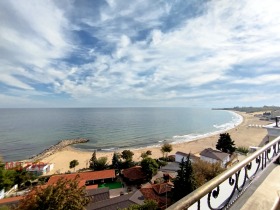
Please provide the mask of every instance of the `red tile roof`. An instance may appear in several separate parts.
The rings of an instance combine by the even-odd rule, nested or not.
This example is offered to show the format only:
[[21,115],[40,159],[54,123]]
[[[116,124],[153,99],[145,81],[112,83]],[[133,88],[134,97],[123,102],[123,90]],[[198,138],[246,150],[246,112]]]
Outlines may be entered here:
[[6,204],[13,202],[17,202],[21,200],[22,198],[23,200],[23,196],[19,196],[15,197],[11,197],[2,199],[0,199],[0,204],[5,204],[8,203]]
[[[166,198],[164,196],[162,197],[156,194],[154,190],[151,188],[141,188],[140,190],[146,200],[153,200],[157,202],[159,207],[161,208],[161,207],[166,205]],[[170,200],[168,197],[167,202],[169,204],[170,204]]]
[[96,184],[94,185],[92,185],[86,186],[86,190],[95,189],[99,188],[98,187],[98,185]]
[[172,187],[171,189],[171,183],[161,183],[157,184],[153,184],[152,187],[156,193],[160,195],[161,194],[171,191]]
[[146,177],[145,173],[142,170],[141,166],[136,166],[134,167],[133,167],[126,169],[123,170],[122,173],[123,174],[125,178],[127,178],[132,181],[143,179],[147,178]]
[[47,183],[48,185],[56,183],[60,178],[64,178],[70,180],[74,180],[77,175],[79,175],[79,179],[84,182],[88,180],[98,180],[103,179],[114,178],[116,177],[114,168],[109,170],[98,171],[88,172],[87,172],[71,174],[55,175],[51,176]]

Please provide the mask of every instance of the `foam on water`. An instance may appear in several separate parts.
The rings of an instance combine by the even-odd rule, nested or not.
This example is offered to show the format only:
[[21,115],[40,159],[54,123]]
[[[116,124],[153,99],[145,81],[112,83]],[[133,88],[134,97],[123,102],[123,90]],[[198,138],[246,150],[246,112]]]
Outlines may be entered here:
[[234,112],[229,112],[233,114],[232,119],[230,122],[219,125],[214,124],[213,127],[216,128],[216,131],[201,134],[197,133],[193,133],[184,135],[177,135],[173,136],[172,140],[173,140],[172,144],[180,143],[185,142],[193,141],[199,139],[207,137],[224,132],[233,128],[242,123],[243,119],[243,117]]

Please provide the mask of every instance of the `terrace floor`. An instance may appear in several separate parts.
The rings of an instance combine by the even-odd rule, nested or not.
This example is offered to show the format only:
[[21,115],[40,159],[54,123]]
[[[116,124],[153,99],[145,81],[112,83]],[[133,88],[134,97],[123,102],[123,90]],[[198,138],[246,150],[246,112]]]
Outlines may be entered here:
[[257,210],[269,210],[276,209],[276,204],[280,196],[280,165],[273,163],[271,163],[266,170],[261,173],[259,177],[256,177],[251,185],[238,199],[230,208],[230,210],[248,210],[252,209]]

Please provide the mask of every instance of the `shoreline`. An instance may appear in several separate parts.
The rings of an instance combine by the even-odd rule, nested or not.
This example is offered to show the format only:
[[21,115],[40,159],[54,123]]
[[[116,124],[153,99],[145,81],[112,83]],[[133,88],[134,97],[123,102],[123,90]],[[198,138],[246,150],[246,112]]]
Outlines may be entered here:
[[[224,131],[219,131],[218,133],[208,136],[190,141],[180,143],[172,144],[173,149],[168,155],[174,155],[178,151],[188,153],[190,152],[194,154],[200,153],[204,149],[209,147],[214,149],[218,139],[220,133],[228,132],[231,136],[231,137],[235,142],[236,147],[241,146],[258,146],[266,137],[267,132],[266,129],[260,128],[254,128],[247,126],[250,124],[255,124],[266,125],[271,122],[266,121],[262,121],[258,118],[253,115],[257,113],[251,113],[233,112],[242,116],[243,120],[240,124],[228,130]],[[92,155],[93,151],[84,151],[83,149],[75,148],[71,146],[68,146],[47,157],[42,159],[42,162],[51,163],[55,164],[54,170],[49,174],[58,173],[63,173],[70,170],[69,167],[69,162],[74,159],[78,160],[79,164],[76,168],[76,170],[88,167],[89,163],[88,163]],[[160,150],[160,146],[150,146],[142,148],[129,149],[134,152],[133,161],[141,161],[141,153],[151,149],[152,153],[152,158],[158,158],[163,156]],[[108,163],[110,163],[114,152],[121,152],[125,149],[121,149],[117,151],[96,151],[97,158],[102,157],[108,157]]]
[[[243,116],[239,113],[234,111],[228,110],[220,110],[223,111],[229,112],[233,114],[237,120],[236,122],[234,121],[224,124],[222,124],[222,127],[225,127],[225,125],[230,125],[226,127],[226,128],[215,131],[210,132],[201,134],[197,134],[193,133],[184,135],[178,135],[174,136],[169,139],[166,139],[158,142],[154,144],[146,144],[145,146],[141,146],[138,148],[132,146],[130,147],[119,147],[121,148],[114,147],[106,149],[101,148],[97,149],[90,149],[74,147],[71,148],[78,151],[87,152],[92,152],[96,151],[98,153],[107,153],[120,152],[124,150],[143,150],[151,148],[159,148],[165,143],[169,143],[173,145],[187,143],[198,140],[213,136],[218,134],[223,133],[235,128],[240,125],[243,121]],[[190,139],[185,139],[188,138]]]
[[85,143],[89,141],[89,139],[83,138],[78,138],[76,139],[65,139],[58,142],[57,144],[53,145],[39,153],[38,154],[31,157],[27,159],[27,161],[34,162],[38,161],[52,155],[68,146],[76,144]]

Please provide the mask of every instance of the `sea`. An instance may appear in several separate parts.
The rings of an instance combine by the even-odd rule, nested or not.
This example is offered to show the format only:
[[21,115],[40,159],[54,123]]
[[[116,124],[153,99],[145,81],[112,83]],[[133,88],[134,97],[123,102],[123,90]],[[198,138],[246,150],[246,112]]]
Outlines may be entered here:
[[82,150],[95,151],[113,151],[125,149],[135,149],[155,146],[159,146],[166,142],[173,144],[194,140],[211,135],[223,132],[236,126],[242,122],[242,117],[233,112],[222,110],[214,110],[206,108],[35,108],[23,109],[0,109],[0,154],[5,161],[15,161],[29,158],[37,154],[64,139],[87,138],[91,141],[87,143],[74,145],[75,148]]

